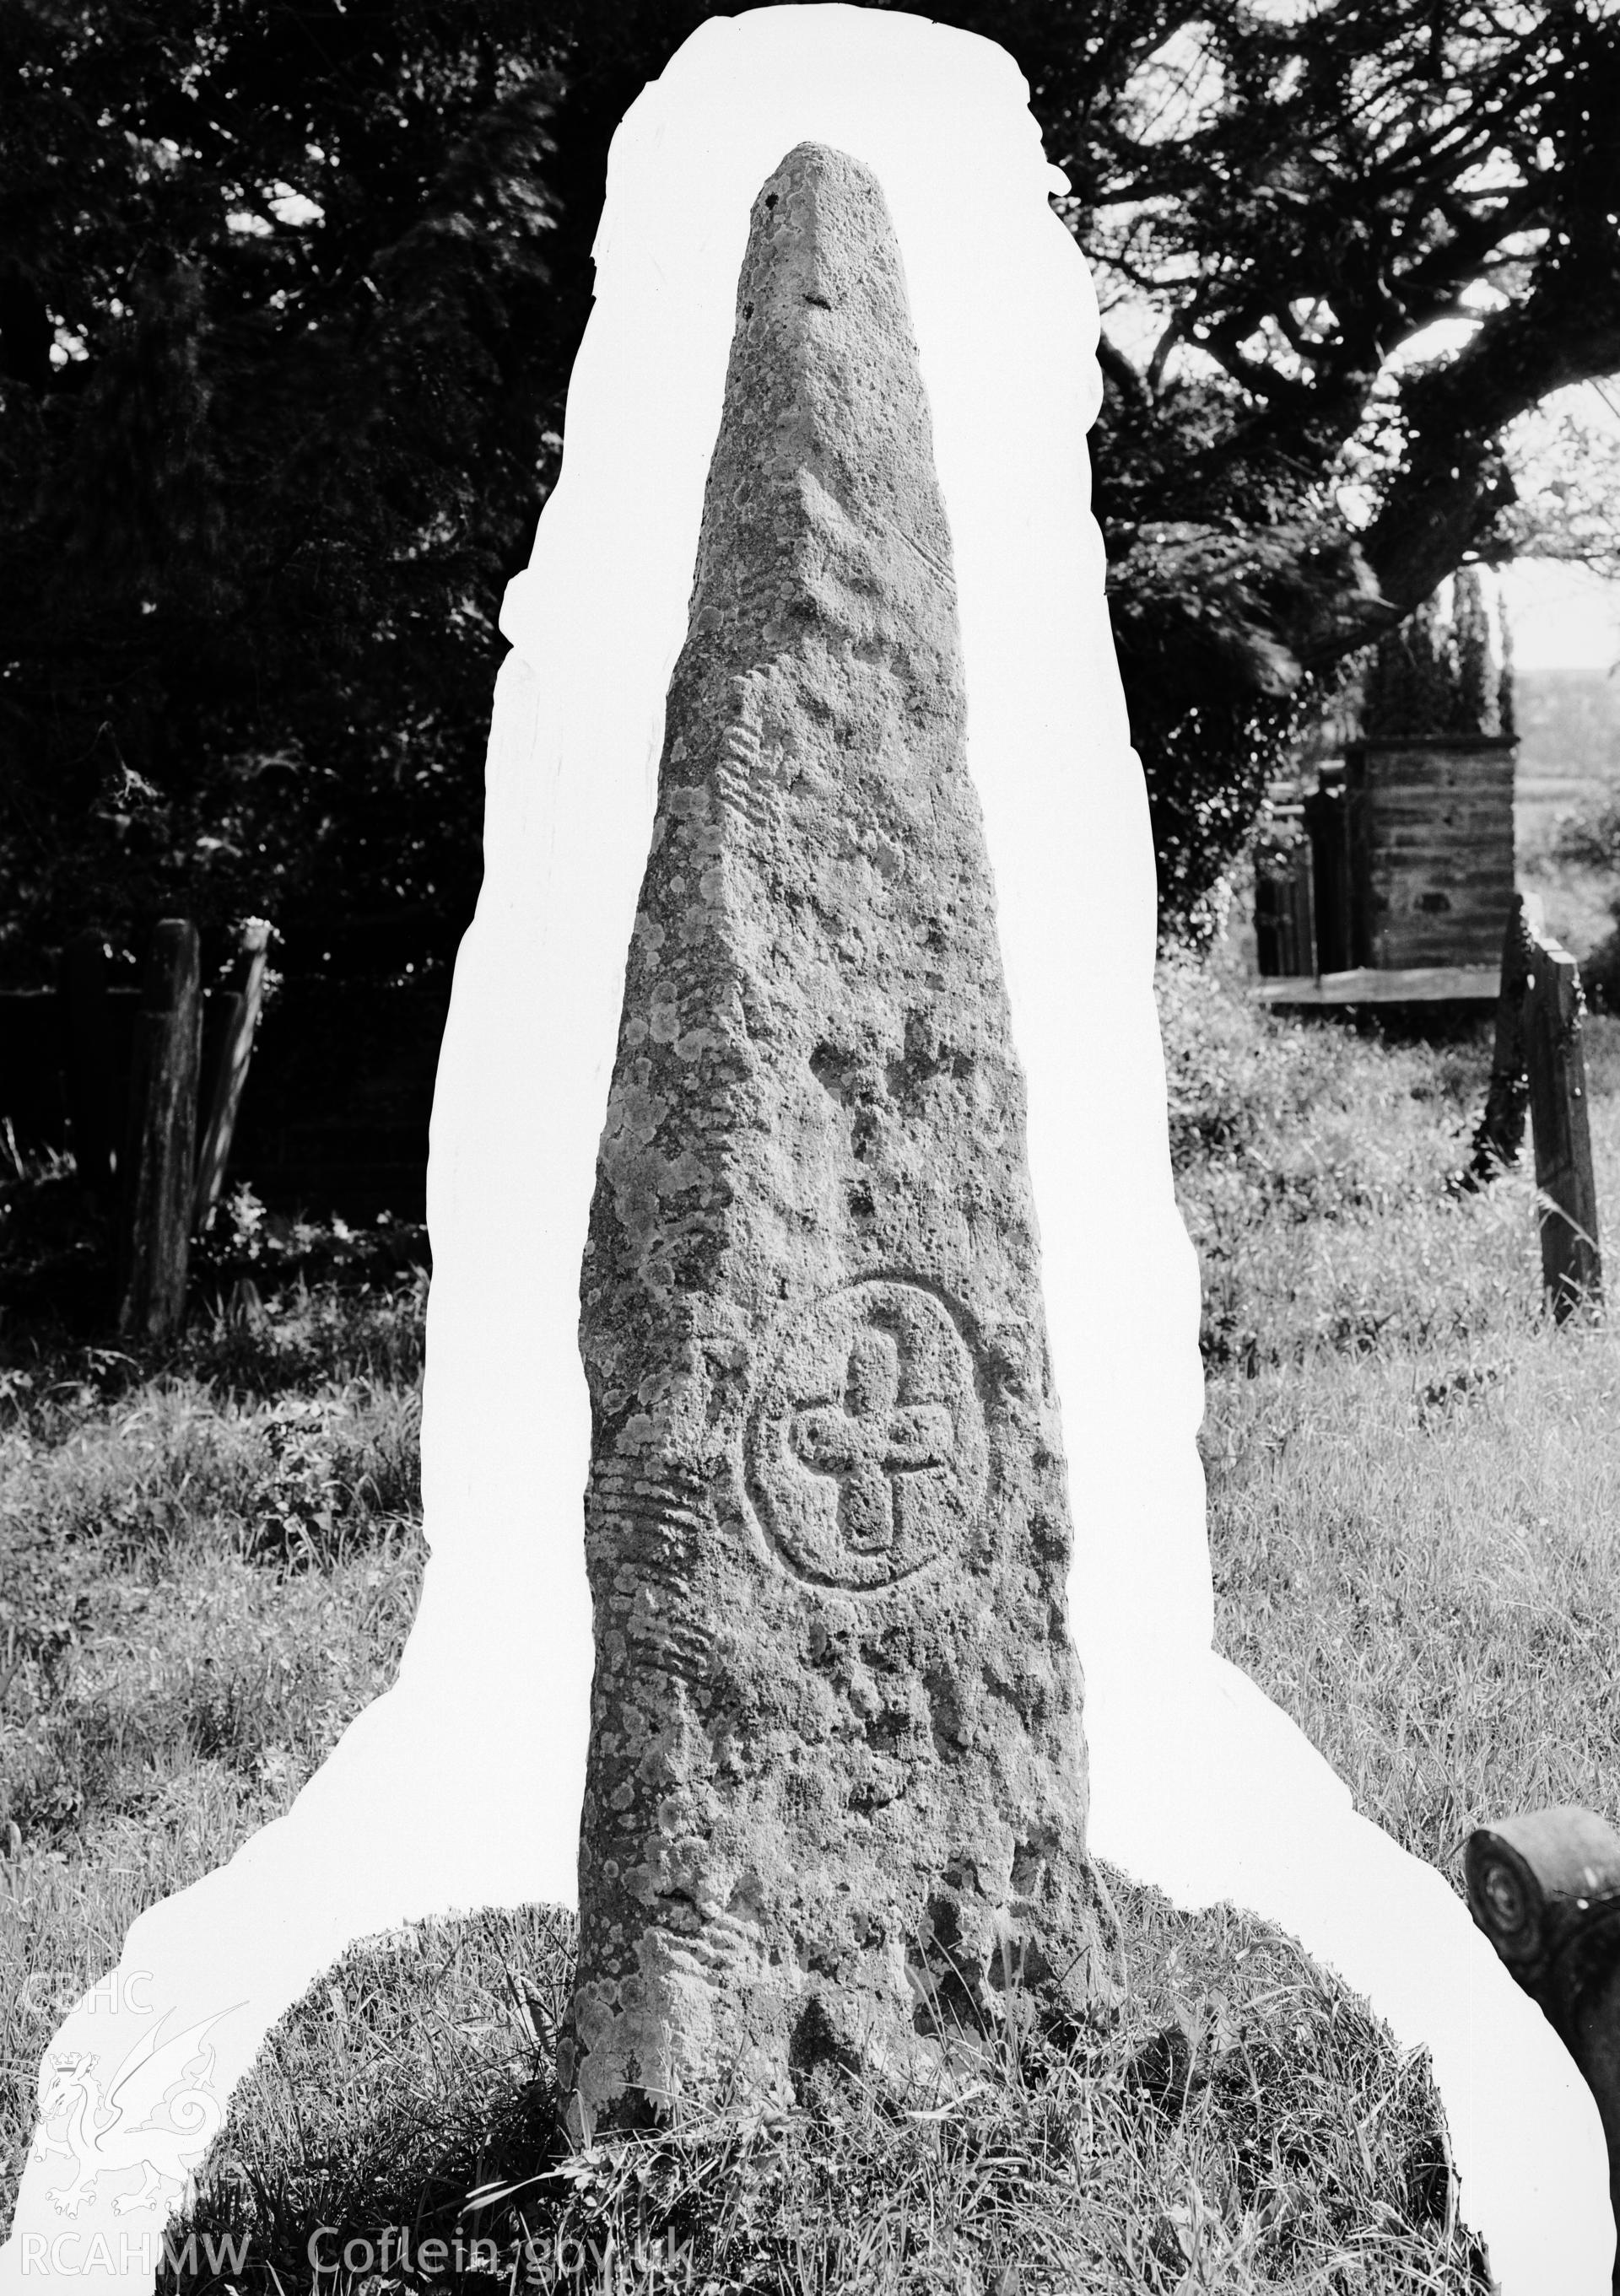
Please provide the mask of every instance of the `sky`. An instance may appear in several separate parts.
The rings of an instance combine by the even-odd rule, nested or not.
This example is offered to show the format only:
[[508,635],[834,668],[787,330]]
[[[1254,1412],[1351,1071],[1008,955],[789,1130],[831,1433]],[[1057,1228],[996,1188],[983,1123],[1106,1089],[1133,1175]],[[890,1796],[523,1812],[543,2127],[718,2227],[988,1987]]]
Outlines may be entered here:
[[1620,671],[1620,584],[1603,579],[1583,567],[1546,561],[1525,560],[1506,568],[1501,578],[1503,602],[1513,632],[1516,669],[1574,667]]
[[[1580,667],[1620,671],[1620,582],[1606,579],[1578,565],[1529,558],[1506,568],[1502,577],[1502,599],[1511,622],[1517,668]],[[1600,440],[1620,435],[1620,398],[1612,384],[1584,383],[1557,393],[1542,410],[1543,415],[1567,414]],[[1526,478],[1534,472],[1534,459],[1525,469]],[[1534,425],[1526,427],[1526,437],[1534,435]]]

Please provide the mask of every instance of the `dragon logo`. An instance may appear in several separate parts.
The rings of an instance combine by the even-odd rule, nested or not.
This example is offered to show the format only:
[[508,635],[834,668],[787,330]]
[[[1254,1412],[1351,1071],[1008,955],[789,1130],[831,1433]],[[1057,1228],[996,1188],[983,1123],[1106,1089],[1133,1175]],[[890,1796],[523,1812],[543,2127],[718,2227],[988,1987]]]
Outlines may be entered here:
[[187,2205],[195,2195],[191,2171],[224,2123],[224,2105],[210,2086],[215,2057],[206,2037],[225,2013],[218,2013],[160,2044],[162,2019],[130,2050],[105,2087],[96,2075],[97,2057],[74,2051],[54,2058],[42,2095],[37,2152],[60,2156],[74,2162],[74,2176],[48,2188],[60,2214],[76,2217],[102,2177],[142,2172],[140,2187],[114,2198],[113,2208],[120,2215],[154,2204],[165,2185],[180,2185]]

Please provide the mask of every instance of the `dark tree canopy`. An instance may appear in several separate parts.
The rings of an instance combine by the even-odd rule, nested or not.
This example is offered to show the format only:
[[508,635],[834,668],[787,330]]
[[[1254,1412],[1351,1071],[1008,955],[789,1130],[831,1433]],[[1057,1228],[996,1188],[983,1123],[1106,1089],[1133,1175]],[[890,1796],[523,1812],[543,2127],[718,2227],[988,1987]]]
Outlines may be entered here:
[[[1460,564],[1504,554],[1514,495],[1501,441],[1507,426],[1560,386],[1620,368],[1620,16],[1606,0],[1532,5],[1457,0],[1348,0],[1295,11],[1216,0],[1178,10],[1177,61],[1146,77],[1075,159],[1076,232],[1107,280],[1151,294],[1165,322],[1149,357],[1133,362],[1104,333],[1109,403],[1098,447],[1098,510],[1109,539],[1117,635],[1171,882],[1196,892],[1203,806],[1252,808],[1273,734],[1352,653],[1426,600]],[[1436,321],[1478,316],[1466,347],[1391,375],[1390,356]],[[1182,763],[1188,725],[1218,711],[1223,696],[1234,740]],[[1243,726],[1255,743],[1248,776],[1240,772]]]
[[[395,971],[446,963],[476,894],[483,752],[503,583],[523,562],[556,463],[566,380],[586,315],[608,140],[627,103],[711,8],[658,0],[0,0],[0,969],[40,979],[65,934],[93,918],[129,946],[160,910],[185,909],[216,929],[250,911],[274,918],[299,969]],[[1064,214],[1098,274],[1107,392],[1093,447],[1122,665],[1153,800],[1166,914],[1184,919],[1244,840],[1283,742],[1349,660],[1458,568],[1509,547],[1513,510],[1502,430],[1559,385],[1620,368],[1620,16],[1606,0],[983,0],[929,12],[1003,43],[1026,71],[1048,149],[1073,185]],[[1465,347],[1391,376],[1390,355],[1437,318],[1475,316]]]
[[526,554],[556,451],[549,433],[569,354],[547,263],[556,203],[549,122],[559,88],[526,9],[493,0],[453,6],[270,5],[171,0],[150,10],[14,4],[0,14],[1,386],[0,761],[8,795],[4,879],[13,972],[89,916],[126,939],[166,906],[217,923],[250,910],[273,917],[301,965],[427,962],[450,947],[477,891],[480,779],[502,583]]

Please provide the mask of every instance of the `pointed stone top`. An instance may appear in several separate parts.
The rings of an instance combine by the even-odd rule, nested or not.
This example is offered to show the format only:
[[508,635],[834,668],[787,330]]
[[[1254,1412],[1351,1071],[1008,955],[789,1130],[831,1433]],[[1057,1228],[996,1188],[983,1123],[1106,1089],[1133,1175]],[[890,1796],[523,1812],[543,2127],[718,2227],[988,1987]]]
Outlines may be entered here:
[[824,144],[805,142],[788,152],[762,186],[752,209],[750,239],[737,291],[739,322],[754,319],[796,332],[804,313],[819,309],[885,327],[900,319],[901,340],[909,341],[910,328],[898,244],[881,187],[870,169],[849,155]]
[[895,233],[878,180],[860,161],[828,146],[806,142],[787,153],[756,194],[738,290],[736,327],[696,562],[689,643],[721,679],[759,667],[816,627],[859,644],[868,639],[871,598],[889,597],[909,628],[920,685],[958,682],[950,537],[934,469],[932,430]]

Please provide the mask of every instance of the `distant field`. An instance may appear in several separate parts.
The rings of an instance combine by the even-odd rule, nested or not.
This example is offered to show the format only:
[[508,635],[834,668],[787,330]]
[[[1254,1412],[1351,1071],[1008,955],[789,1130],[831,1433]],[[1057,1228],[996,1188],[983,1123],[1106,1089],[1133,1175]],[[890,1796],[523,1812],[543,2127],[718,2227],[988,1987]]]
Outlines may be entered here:
[[1549,851],[1561,816],[1595,814],[1620,796],[1620,680],[1596,670],[1546,669],[1521,673],[1516,684],[1520,743],[1516,773],[1515,832],[1519,882],[1542,898],[1549,931],[1582,960],[1615,929],[1611,906],[1620,885],[1599,873],[1554,864]]
[[1595,807],[1620,791],[1620,678],[1588,669],[1544,669],[1520,673],[1515,685],[1519,740],[1516,794],[1516,829],[1522,848],[1545,836],[1559,813]]

